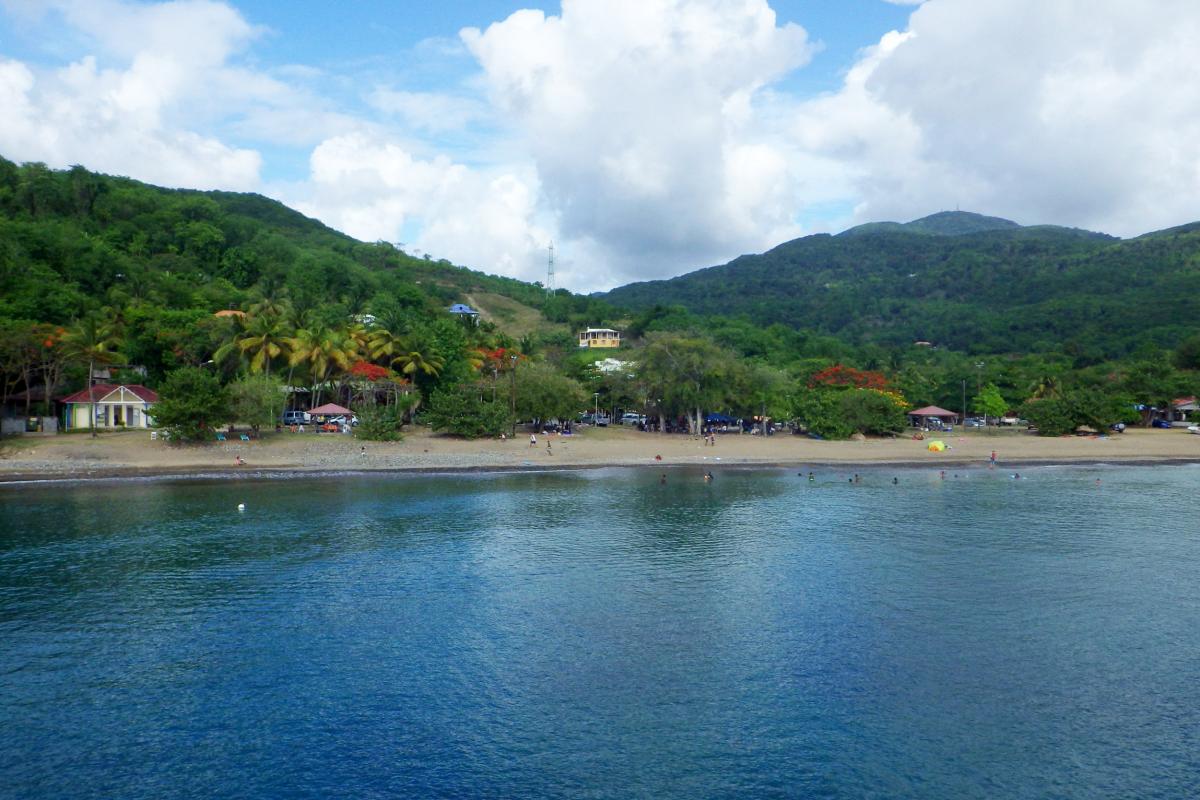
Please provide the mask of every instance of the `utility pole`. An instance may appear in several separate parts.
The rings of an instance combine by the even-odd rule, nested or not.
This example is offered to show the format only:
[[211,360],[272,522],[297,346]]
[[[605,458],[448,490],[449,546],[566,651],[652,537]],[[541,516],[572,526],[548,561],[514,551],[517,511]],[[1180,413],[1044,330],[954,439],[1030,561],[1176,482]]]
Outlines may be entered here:
[[515,373],[518,357],[514,354],[510,356],[511,361],[510,380],[510,406],[511,428],[511,436],[515,438],[515,426],[516,422],[515,407],[515,399],[516,395],[515,384]]
[[555,280],[555,251],[554,244],[551,240],[548,250],[548,267],[546,285],[547,294],[552,295],[555,290],[554,284]]
[[962,381],[962,419],[961,423],[965,431],[967,414],[966,393],[966,381],[965,377]]
[[[977,370],[977,392],[976,397],[977,403],[981,392],[981,382],[982,370],[985,366],[984,362],[976,362],[975,366]],[[986,432],[987,426],[987,415],[985,410],[984,415],[984,429]]]

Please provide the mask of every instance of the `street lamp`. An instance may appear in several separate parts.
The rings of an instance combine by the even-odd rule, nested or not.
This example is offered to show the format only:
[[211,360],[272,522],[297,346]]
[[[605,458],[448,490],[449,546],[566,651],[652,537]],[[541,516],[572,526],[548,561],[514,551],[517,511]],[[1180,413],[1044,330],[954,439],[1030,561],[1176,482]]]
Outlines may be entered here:
[[594,395],[594,405],[593,424],[595,424],[595,421],[598,417],[598,405],[599,391],[593,393]]

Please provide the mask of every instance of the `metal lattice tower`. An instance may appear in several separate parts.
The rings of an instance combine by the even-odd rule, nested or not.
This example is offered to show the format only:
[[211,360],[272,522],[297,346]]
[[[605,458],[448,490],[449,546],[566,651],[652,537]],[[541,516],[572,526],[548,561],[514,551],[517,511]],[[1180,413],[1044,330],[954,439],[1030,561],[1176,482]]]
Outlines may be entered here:
[[554,283],[555,277],[555,251],[553,242],[550,242],[548,250],[548,262],[547,279],[545,284],[547,293],[553,293],[555,289]]

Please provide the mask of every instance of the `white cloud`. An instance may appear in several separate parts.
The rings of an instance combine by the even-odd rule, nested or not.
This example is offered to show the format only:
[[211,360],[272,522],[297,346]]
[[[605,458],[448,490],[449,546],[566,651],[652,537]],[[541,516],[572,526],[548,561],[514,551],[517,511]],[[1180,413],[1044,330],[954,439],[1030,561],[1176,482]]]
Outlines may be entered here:
[[537,180],[526,170],[474,170],[440,155],[429,160],[416,157],[400,145],[372,133],[358,132],[330,138],[314,149],[310,162],[310,180],[285,192],[294,206],[359,239],[398,242],[409,228],[419,232],[406,245],[461,264],[534,281],[544,279],[544,260],[539,270],[538,258],[551,236],[536,220]]
[[668,275],[700,262],[766,246],[783,231],[794,231],[794,177],[768,131],[759,129],[753,107],[757,91],[808,60],[813,49],[803,28],[779,24],[765,0],[565,0],[560,17],[525,9],[484,30],[464,29],[462,39],[480,63],[490,99],[515,128],[535,162],[547,205],[557,215],[562,237],[587,249],[599,249],[606,257],[604,282]]
[[204,98],[223,62],[251,39],[256,31],[225,4],[197,1],[145,6],[100,0],[44,4],[40,11],[57,11],[74,30],[91,38],[102,56],[124,63],[120,67],[102,67],[91,54],[59,69],[37,70],[15,60],[0,61],[0,92],[6,112],[0,119],[0,152],[19,160],[42,160],[57,168],[79,162],[93,169],[127,175],[173,186],[246,189],[256,186],[262,158],[254,151],[225,144],[213,136],[194,132],[178,122],[190,98]]
[[957,205],[1030,223],[1053,222],[1130,235],[1196,218],[1194,198],[1200,186],[1200,97],[1192,89],[1200,79],[1200,61],[1193,46],[1200,36],[1200,6],[1180,0],[1166,0],[1150,9],[1117,0],[1011,0],[1005,4],[932,1],[915,11],[905,35],[890,35],[851,72],[841,93],[806,104],[798,118],[814,151],[841,160],[855,179],[860,219],[908,218]]
[[463,129],[472,123],[486,118],[489,112],[484,104],[472,98],[453,96],[441,93],[404,91],[382,87],[378,87],[368,95],[368,101],[373,107],[386,114],[399,116],[412,128],[435,133]]

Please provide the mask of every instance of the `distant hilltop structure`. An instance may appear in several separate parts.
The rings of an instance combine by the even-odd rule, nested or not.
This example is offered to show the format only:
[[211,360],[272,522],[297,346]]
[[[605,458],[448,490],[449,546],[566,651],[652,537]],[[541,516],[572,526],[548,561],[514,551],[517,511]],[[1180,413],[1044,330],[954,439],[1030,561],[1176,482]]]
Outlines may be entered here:
[[473,323],[477,323],[479,315],[478,311],[465,304],[459,303],[455,303],[448,308],[449,313],[454,315],[461,319],[469,320]]
[[619,348],[621,343],[621,332],[612,329],[596,328],[588,328],[578,334],[580,348]]

